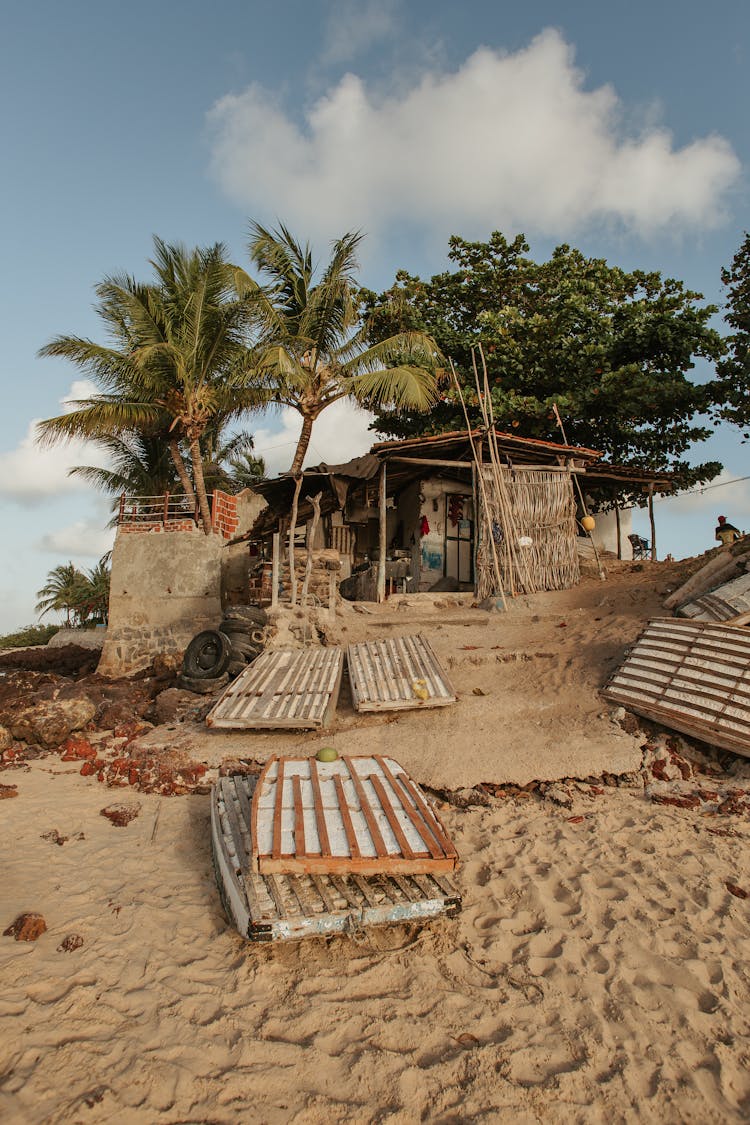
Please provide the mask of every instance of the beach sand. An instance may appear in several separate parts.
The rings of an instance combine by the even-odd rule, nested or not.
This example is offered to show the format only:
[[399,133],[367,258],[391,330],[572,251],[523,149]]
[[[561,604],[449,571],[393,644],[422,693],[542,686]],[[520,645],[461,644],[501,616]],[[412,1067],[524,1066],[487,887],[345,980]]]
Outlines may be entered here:
[[[371,931],[364,940],[338,938],[271,947],[248,945],[222,916],[211,865],[208,796],[167,797],[102,786],[53,754],[1,775],[19,794],[1,804],[3,854],[0,929],[25,910],[42,913],[48,928],[35,943],[0,936],[0,1119],[4,1122],[301,1122],[740,1122],[750,1118],[750,901],[730,891],[750,890],[748,818],[653,804],[639,774],[627,787],[568,785],[566,805],[533,792],[494,797],[465,788],[499,780],[514,744],[519,761],[554,752],[554,730],[601,755],[616,726],[596,690],[659,599],[641,573],[624,568],[616,580],[542,598],[522,614],[471,629],[452,625],[428,633],[454,676],[461,700],[452,711],[414,715],[380,726],[345,713],[332,735],[361,753],[377,729],[390,731],[390,749],[420,782],[448,791],[438,806],[463,860],[456,878],[465,902],[461,915],[424,926]],[[193,729],[167,732],[215,765],[227,754],[261,759],[271,751],[314,750],[321,736],[201,736]],[[115,802],[141,806],[127,827],[115,827],[99,810]],[[491,653],[546,652],[556,636],[555,658],[489,660]],[[630,760],[645,736],[631,735],[612,750]],[[423,719],[430,719],[429,750],[413,736]]]

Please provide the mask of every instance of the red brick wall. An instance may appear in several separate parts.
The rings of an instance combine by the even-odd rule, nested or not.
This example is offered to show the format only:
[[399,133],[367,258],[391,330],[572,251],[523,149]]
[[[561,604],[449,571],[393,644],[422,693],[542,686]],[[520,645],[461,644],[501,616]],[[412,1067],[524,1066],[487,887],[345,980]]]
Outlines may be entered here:
[[170,521],[165,524],[159,523],[124,523],[119,525],[119,534],[148,533],[159,533],[165,531],[195,531],[196,525],[192,519],[187,520],[175,521]]
[[212,515],[212,527],[226,539],[233,538],[239,525],[239,520],[237,512],[237,498],[216,489],[213,494]]

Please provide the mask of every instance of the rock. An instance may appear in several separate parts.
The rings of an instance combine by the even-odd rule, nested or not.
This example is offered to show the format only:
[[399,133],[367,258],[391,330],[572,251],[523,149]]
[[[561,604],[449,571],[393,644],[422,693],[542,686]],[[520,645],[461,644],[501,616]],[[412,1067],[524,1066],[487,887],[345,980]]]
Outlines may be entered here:
[[4,726],[0,726],[0,753],[4,752],[12,747],[13,737],[10,731]]
[[79,934],[69,934],[63,940],[57,948],[57,952],[71,952],[80,948],[84,944],[84,940]]
[[106,628],[76,629],[63,627],[54,634],[47,643],[47,647],[51,649],[72,646],[99,651],[103,648],[106,636]]
[[65,740],[61,747],[63,752],[61,761],[73,761],[97,757],[97,752],[88,740],[78,737],[70,737]]
[[0,800],[13,798],[18,796],[17,786],[11,785],[0,784]]
[[125,827],[140,814],[141,807],[140,803],[133,803],[131,804],[114,804],[100,810],[100,814],[110,820],[113,825],[117,827]]
[[192,692],[174,687],[162,691],[155,699],[149,714],[156,725],[171,723],[182,717],[186,710],[194,708],[195,704],[195,696]]
[[36,941],[47,929],[46,922],[41,914],[30,912],[19,915],[9,927],[3,931],[3,936],[12,936],[18,941]]
[[96,708],[90,700],[84,698],[39,702],[17,715],[9,725],[14,738],[31,743],[38,743],[47,748],[59,746],[72,732],[82,729],[94,718]]
[[182,665],[183,657],[183,653],[176,654],[158,654],[154,657],[153,664],[153,675],[159,681],[165,681],[176,677],[179,672]]

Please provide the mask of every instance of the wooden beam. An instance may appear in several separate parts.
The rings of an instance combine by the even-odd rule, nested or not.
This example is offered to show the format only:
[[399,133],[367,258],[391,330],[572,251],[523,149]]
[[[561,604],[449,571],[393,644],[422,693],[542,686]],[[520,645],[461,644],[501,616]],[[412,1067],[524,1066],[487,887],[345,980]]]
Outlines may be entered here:
[[383,462],[380,469],[379,492],[379,553],[377,583],[377,601],[382,603],[385,599],[387,515],[386,502],[386,463]]
[[271,608],[276,608],[278,604],[279,571],[280,557],[280,532],[274,532],[272,538],[272,562],[271,591]]
[[648,487],[648,507],[651,531],[651,561],[656,561],[657,557],[656,536],[656,532],[654,512],[654,504],[653,500],[654,494],[654,485],[652,481]]
[[393,456],[386,459],[390,462],[396,462],[409,465],[417,466],[459,468],[470,469],[474,461],[419,458],[414,458],[402,456]]

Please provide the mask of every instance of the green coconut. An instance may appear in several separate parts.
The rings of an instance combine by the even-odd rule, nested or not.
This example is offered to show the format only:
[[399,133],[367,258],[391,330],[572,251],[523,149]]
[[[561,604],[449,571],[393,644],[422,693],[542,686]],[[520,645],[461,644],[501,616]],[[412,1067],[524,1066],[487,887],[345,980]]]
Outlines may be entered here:
[[316,754],[316,759],[321,762],[332,762],[338,759],[338,754],[335,748],[331,747],[321,747]]

